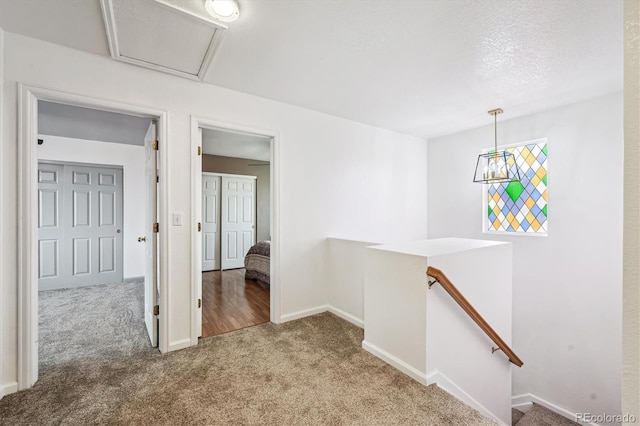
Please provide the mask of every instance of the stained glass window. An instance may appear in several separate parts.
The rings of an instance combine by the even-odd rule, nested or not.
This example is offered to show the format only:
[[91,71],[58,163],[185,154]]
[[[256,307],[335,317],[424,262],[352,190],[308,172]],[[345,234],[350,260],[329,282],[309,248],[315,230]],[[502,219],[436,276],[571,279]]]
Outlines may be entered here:
[[484,215],[484,229],[488,232],[513,233],[546,235],[548,226],[547,191],[548,182],[547,173],[547,139],[528,142],[522,144],[506,147],[505,150],[514,154],[521,178],[512,182],[484,185],[488,189]]

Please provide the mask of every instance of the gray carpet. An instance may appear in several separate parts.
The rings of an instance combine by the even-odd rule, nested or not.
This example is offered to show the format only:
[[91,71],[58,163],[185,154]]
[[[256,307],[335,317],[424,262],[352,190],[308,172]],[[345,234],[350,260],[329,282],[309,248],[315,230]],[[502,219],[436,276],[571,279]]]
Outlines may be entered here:
[[517,423],[518,426],[577,426],[579,424],[545,408],[539,404],[533,403],[532,409],[528,410]]
[[146,351],[153,351],[144,324],[144,282],[134,282],[132,283],[119,283],[69,289],[44,291],[39,292],[39,363],[41,372],[52,366],[60,366],[76,361],[92,358],[106,360],[135,354]]
[[513,409],[512,407],[512,426],[515,426],[522,418],[525,414],[522,412],[516,409]]
[[[95,354],[42,369],[40,379],[32,389],[9,395],[0,401],[0,424],[5,425],[78,425],[95,424],[178,425],[315,425],[492,425],[496,424],[435,386],[424,387],[361,349],[362,330],[331,314],[326,313],[280,325],[266,324],[206,339],[196,347],[162,355],[152,350],[127,350],[118,355],[113,347],[106,346],[109,356]],[[95,309],[87,305],[86,312],[92,316]]]

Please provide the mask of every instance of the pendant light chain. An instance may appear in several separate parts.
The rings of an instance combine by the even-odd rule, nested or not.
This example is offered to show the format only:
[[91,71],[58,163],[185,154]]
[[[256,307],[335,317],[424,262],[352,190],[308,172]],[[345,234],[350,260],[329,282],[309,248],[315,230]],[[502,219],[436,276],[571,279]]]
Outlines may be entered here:
[[494,117],[494,152],[496,155],[498,151],[497,148],[497,112],[495,112],[493,113]]

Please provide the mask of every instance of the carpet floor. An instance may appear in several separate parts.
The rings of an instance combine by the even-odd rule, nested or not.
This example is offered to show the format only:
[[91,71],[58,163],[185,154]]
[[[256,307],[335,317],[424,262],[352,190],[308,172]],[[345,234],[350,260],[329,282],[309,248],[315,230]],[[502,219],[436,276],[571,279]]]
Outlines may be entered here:
[[38,294],[39,320],[39,363],[40,371],[46,371],[49,367],[60,366],[73,362],[91,359],[106,361],[147,351],[157,351],[151,347],[144,323],[144,282],[139,282],[108,284],[67,289],[42,291]]
[[534,402],[531,409],[524,414],[516,424],[519,426],[579,426],[579,424],[556,413]]
[[[41,368],[39,380],[33,388],[0,399],[0,425],[77,425],[100,424],[173,425],[440,425],[496,425],[492,421],[435,386],[424,387],[360,348],[364,331],[331,314],[326,313],[279,325],[269,323],[202,340],[198,346],[166,354],[147,348],[136,351],[128,349],[122,353],[94,354]],[[87,305],[86,312],[94,312]]]

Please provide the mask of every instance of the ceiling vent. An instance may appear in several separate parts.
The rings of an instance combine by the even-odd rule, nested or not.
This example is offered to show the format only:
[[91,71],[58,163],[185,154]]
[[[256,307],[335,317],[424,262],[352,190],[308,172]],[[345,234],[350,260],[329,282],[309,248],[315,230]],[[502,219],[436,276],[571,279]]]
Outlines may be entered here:
[[204,2],[197,2],[181,0],[101,0],[103,14],[111,56],[117,60],[192,79],[202,80],[212,60],[226,28],[223,24],[213,21],[204,8]]

